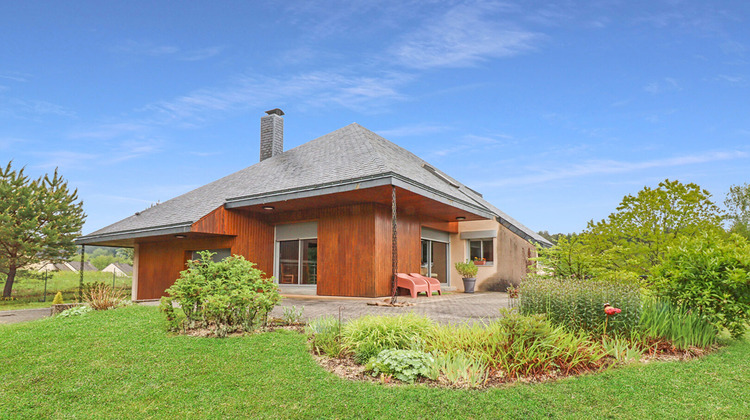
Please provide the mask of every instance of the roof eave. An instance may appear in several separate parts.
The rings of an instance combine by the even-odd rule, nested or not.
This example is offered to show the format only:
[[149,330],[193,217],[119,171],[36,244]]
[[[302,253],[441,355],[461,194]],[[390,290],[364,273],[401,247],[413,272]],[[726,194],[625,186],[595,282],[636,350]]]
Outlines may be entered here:
[[134,239],[153,236],[185,233],[190,232],[193,221],[183,223],[159,226],[119,232],[106,233],[95,235],[87,235],[76,238],[74,241],[77,245],[87,245],[122,240]]
[[324,195],[376,187],[386,185],[393,185],[439,202],[491,220],[495,215],[486,209],[454,198],[397,174],[392,173],[382,176],[352,179],[333,184],[307,186],[303,188],[278,192],[231,198],[226,200],[225,207],[229,209],[257,205],[270,204],[276,202],[296,199],[309,198]]

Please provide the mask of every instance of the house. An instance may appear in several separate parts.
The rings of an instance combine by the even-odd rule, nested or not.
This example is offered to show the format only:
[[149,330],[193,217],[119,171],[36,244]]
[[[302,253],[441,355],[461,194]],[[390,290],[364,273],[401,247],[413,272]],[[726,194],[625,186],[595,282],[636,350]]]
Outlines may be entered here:
[[[241,255],[275,278],[283,290],[304,290],[311,294],[341,296],[388,296],[391,292],[392,267],[396,265],[399,272],[420,272],[439,279],[445,286],[463,290],[462,282],[454,267],[454,262],[476,257],[486,259],[485,265],[479,267],[477,290],[494,290],[509,282],[518,282],[525,273],[531,257],[535,256],[534,242],[549,246],[549,242],[487,202],[481,194],[467,187],[415,155],[359,125],[354,123],[287,151],[283,150],[283,111],[274,108],[261,118],[260,162],[77,239],[79,245],[134,247],[133,287],[132,296],[139,300],[159,298],[199,250],[212,250],[218,259],[233,254]],[[396,229],[391,218],[393,206],[396,210]],[[396,261],[392,258],[394,241],[397,246]]]
[[[72,261],[68,262],[56,263],[47,262],[41,263],[36,267],[38,272],[53,271],[80,271],[81,264],[80,261]],[[98,271],[98,269],[87,261],[83,263],[83,272],[92,271]]]
[[100,271],[105,272],[114,273],[117,277],[131,276],[133,271],[133,267],[128,264],[117,262],[113,262]]

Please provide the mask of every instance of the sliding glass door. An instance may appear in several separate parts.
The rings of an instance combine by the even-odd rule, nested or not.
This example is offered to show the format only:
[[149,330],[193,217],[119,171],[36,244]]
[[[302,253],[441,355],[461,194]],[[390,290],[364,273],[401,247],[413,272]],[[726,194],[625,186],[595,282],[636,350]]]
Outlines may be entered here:
[[278,279],[280,284],[317,284],[317,239],[303,239],[297,240],[278,241]]
[[422,253],[421,270],[420,274],[437,279],[444,284],[448,284],[448,244],[441,242],[426,239],[422,239]]

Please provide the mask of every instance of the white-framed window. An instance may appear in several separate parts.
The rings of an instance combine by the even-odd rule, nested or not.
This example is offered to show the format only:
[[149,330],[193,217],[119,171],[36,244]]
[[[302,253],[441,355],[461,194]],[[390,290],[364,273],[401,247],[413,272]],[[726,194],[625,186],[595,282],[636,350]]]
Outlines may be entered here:
[[472,239],[468,240],[469,254],[469,259],[478,263],[488,265],[494,265],[494,238],[482,238],[480,239]]
[[306,285],[317,285],[317,221],[291,224],[277,225],[275,229],[275,265],[274,274],[279,284]]

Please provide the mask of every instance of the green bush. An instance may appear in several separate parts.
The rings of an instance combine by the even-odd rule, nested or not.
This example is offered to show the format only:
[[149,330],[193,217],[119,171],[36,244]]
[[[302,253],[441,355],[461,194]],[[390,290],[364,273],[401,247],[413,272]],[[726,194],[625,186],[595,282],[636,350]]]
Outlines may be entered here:
[[[271,279],[263,278],[264,273],[256,268],[254,263],[249,262],[241,256],[231,256],[219,262],[212,262],[212,252],[205,251],[200,253],[201,259],[189,261],[187,270],[181,272],[175,283],[166,291],[180,306],[186,318],[183,325],[185,329],[207,328],[220,338],[231,332],[250,331],[267,322],[267,316],[280,299],[278,287]],[[168,308],[166,304],[161,309]]]
[[734,338],[742,337],[747,328],[747,324],[750,319],[750,243],[738,235],[732,235],[731,240],[724,240],[717,235],[706,234],[686,241],[681,246],[669,248],[662,262],[655,270],[655,286],[658,294],[670,300],[674,305],[698,311],[719,329],[727,328]]
[[414,350],[392,349],[387,349],[382,351],[374,358],[367,363],[366,370],[372,372],[374,377],[381,374],[391,375],[404,382],[414,382],[418,376],[427,377],[430,373],[430,368],[434,361],[431,356],[420,351]]
[[339,357],[342,351],[341,338],[341,326],[337,318],[331,316],[325,316],[309,322],[306,328],[306,332],[311,349],[318,354],[325,354],[331,357]]
[[433,324],[429,318],[411,314],[392,316],[377,316],[367,315],[351,321],[344,326],[342,334],[344,349],[352,354],[358,363],[365,363],[385,349],[420,349],[427,332],[432,328]]
[[527,376],[559,371],[565,373],[570,373],[599,368],[602,364],[602,358],[606,355],[599,344],[590,340],[586,334],[569,332],[561,326],[554,326],[542,315],[525,316],[508,310],[503,317],[486,325],[440,326],[433,328],[426,340],[426,350],[452,354],[463,354],[492,368],[500,370],[509,377]]
[[[520,285],[520,310],[523,315],[546,314],[551,322],[564,326],[572,331],[583,330],[590,334],[603,334],[605,321],[607,321],[607,333],[627,335],[637,330],[640,322],[641,302],[640,286],[632,282],[622,283],[607,281],[544,278],[539,276],[530,276]],[[612,315],[608,320],[603,308],[606,303],[622,310],[620,314]]]
[[668,340],[678,349],[686,349],[692,346],[704,348],[714,344],[717,340],[718,331],[714,325],[696,311],[672,305],[668,300],[651,298],[644,301],[641,319],[641,331],[648,338]]

